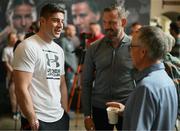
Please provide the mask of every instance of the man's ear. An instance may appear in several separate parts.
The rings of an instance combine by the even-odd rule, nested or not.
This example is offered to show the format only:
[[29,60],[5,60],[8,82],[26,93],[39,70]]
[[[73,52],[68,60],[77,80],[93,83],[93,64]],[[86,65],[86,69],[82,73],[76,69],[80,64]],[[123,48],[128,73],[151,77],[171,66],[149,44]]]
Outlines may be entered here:
[[40,23],[44,22],[43,21],[43,17],[40,17],[39,20]]
[[123,18],[121,20],[122,23],[122,27],[125,27],[127,23],[127,19]]
[[141,48],[141,55],[142,57],[146,57],[147,53],[147,49],[143,48],[142,50]]
[[40,24],[46,23],[45,22],[45,18],[44,17],[40,17],[39,20]]

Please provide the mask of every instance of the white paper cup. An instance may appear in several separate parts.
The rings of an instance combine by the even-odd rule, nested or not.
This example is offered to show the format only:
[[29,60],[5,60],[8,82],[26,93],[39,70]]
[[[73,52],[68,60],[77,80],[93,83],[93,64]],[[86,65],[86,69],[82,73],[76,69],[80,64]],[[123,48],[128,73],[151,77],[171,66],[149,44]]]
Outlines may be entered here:
[[118,112],[121,110],[119,108],[115,107],[109,107],[105,110],[107,110],[107,112],[109,124],[117,124],[118,122],[118,115],[119,117]]

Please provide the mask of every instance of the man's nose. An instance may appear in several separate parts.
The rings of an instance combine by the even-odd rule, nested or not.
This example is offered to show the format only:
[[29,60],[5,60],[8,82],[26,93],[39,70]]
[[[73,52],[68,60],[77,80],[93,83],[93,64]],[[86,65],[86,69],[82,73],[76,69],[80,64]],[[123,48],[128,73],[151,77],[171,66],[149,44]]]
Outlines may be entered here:
[[58,27],[63,28],[64,24],[64,22],[60,22],[62,21],[58,22]]
[[108,29],[112,29],[113,27],[113,25],[108,23],[108,24],[105,25],[105,28]]
[[23,17],[21,19],[21,24],[22,26],[26,26],[26,19],[27,18]]

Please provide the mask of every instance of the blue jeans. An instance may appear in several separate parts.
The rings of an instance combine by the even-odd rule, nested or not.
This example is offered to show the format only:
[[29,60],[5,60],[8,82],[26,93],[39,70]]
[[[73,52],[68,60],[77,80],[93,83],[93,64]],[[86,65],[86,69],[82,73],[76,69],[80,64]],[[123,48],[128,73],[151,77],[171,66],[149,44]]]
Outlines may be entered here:
[[[67,113],[65,112],[64,111],[63,117],[59,120],[55,122],[50,123],[44,122],[40,120],[39,119],[39,123],[40,125],[39,130],[61,130],[68,131],[69,129],[69,117]],[[31,130],[28,120],[23,117],[21,117],[21,130]]]

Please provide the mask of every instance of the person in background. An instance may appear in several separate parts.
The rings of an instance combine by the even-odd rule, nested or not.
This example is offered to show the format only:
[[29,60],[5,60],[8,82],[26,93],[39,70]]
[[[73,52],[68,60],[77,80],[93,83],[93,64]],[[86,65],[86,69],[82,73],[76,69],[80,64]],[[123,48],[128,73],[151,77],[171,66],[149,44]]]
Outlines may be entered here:
[[[125,104],[129,94],[133,91],[134,87],[133,81],[131,77],[132,61],[127,47],[131,44],[131,39],[125,34],[124,29],[126,25],[127,21],[127,11],[122,6],[113,5],[112,6],[105,8],[102,15],[103,23],[103,27],[105,31],[105,37],[102,39],[96,41],[88,48],[86,52],[83,70],[83,75],[82,100],[82,104],[84,115],[85,128],[88,130],[113,130],[114,126],[108,123],[108,119],[106,109],[106,102],[111,101],[117,101]],[[119,122],[115,125],[118,131],[122,129],[122,124],[123,118],[119,116]]]
[[72,24],[68,24],[67,26],[68,28],[67,33],[68,31],[68,35],[71,40],[72,41],[75,48],[78,48],[80,45],[80,41],[78,37],[77,38],[77,34],[76,27]]
[[[12,32],[16,32],[17,35],[21,34],[25,35],[26,32],[29,28],[32,23],[32,22],[36,20],[36,9],[33,0],[9,0],[7,4],[7,7],[5,12],[4,12],[6,15],[6,20],[3,21],[7,21],[8,24],[1,30],[0,35],[0,59],[2,59],[2,52],[7,43],[7,38],[8,34]],[[1,74],[0,78],[0,82],[1,86],[4,86],[4,80],[6,76],[6,72],[5,74],[4,69],[2,62],[1,60],[0,62],[0,74]]]
[[16,98],[15,93],[14,81],[12,76],[13,70],[12,64],[13,58],[13,47],[15,44],[17,40],[17,36],[15,32],[11,32],[8,36],[8,45],[4,48],[2,57],[2,61],[4,62],[5,67],[7,71],[7,77],[6,75],[7,81],[7,89],[9,90],[9,94],[10,98],[11,106],[13,117],[14,120],[19,119],[20,115],[18,111],[18,106]]
[[63,29],[64,21],[64,10],[58,5],[54,3],[50,3],[43,6],[40,12],[40,25],[39,32],[21,42],[17,47],[14,53],[13,67],[14,71],[15,91],[19,106],[22,112],[21,125],[21,130],[69,130],[69,117],[67,113],[67,89],[64,74],[64,53],[61,47],[52,40],[59,37]]
[[71,11],[72,15],[73,23],[77,28],[78,33],[89,32],[89,24],[92,22],[98,22],[100,18],[100,11],[99,11],[97,6],[95,2],[96,1],[86,0],[73,0],[72,6],[71,7]]
[[180,59],[176,57],[171,55],[170,53],[172,49],[172,48],[175,44],[175,40],[174,37],[169,34],[165,33],[167,41],[166,48],[167,52],[163,59],[163,62],[165,66],[165,69],[168,74],[172,79],[175,84],[177,90],[178,98],[178,114],[176,122],[176,128],[179,129],[180,127]]
[[175,43],[176,42],[174,37],[170,34],[165,33],[166,37],[165,37],[167,40],[166,49],[167,53],[165,55],[163,59],[165,62],[169,62],[168,61],[180,68],[180,59],[172,55],[171,54],[172,48],[174,47]]
[[132,24],[130,28],[131,29],[130,33],[130,36],[133,37],[138,31],[142,26],[139,22],[136,22],[132,23]]
[[172,22],[171,24],[170,22],[170,33],[175,39],[175,44],[171,51],[171,53],[174,57],[175,56],[180,59],[180,28],[176,22]]
[[65,57],[65,73],[66,71],[65,76],[66,80],[68,89],[68,93],[70,93],[71,87],[72,87],[73,79],[77,69],[78,63],[78,61],[76,55],[74,51],[75,51],[75,46],[74,37],[76,38],[78,37],[75,37],[75,33],[76,31],[74,26],[69,24],[69,25],[66,26],[64,30],[65,30],[65,36],[62,38],[61,39],[60,45],[64,51]]
[[89,35],[91,36],[88,38],[87,38],[86,42],[86,46],[88,49],[92,42],[93,42],[99,39],[101,39],[105,36],[104,35],[101,31],[101,26],[97,23],[92,22],[92,24],[91,22],[89,27],[90,29]]
[[115,102],[109,102],[105,104],[108,106],[115,106],[121,108],[123,112],[123,130],[174,130],[175,123],[177,116],[178,102],[176,88],[172,80],[168,75],[165,70],[164,64],[162,62],[163,56],[167,53],[166,49],[167,49],[166,45],[167,41],[166,37],[167,37],[161,29],[157,27],[147,26],[142,27],[132,39],[132,42],[130,46],[130,50],[135,70],[134,71],[134,78],[136,82],[136,87],[129,97],[124,108],[124,104]]

